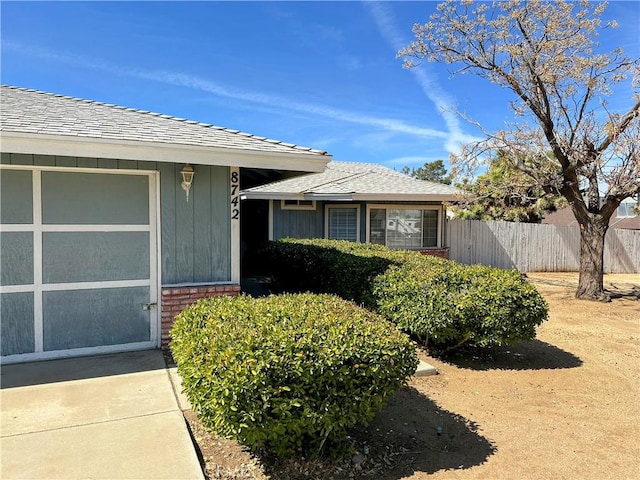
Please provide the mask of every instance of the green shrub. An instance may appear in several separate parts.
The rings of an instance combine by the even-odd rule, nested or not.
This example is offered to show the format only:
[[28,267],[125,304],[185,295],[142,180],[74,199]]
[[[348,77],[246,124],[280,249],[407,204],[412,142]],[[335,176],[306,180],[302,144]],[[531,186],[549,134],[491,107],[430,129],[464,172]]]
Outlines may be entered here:
[[274,278],[276,290],[288,292],[300,292],[331,293],[371,308],[376,304],[372,296],[373,279],[378,275],[385,272],[390,265],[402,262],[407,255],[421,255],[415,252],[391,250],[383,246],[375,244],[321,239],[283,239],[277,242],[270,242],[266,255],[269,257],[270,272]]
[[329,292],[354,301],[386,317],[406,332],[419,338],[433,350],[442,350],[468,342],[480,346],[506,345],[535,338],[535,328],[547,318],[548,306],[535,288],[519,272],[484,266],[467,266],[448,260],[422,255],[416,252],[389,249],[384,246],[341,241],[288,239],[273,243],[270,247],[274,275],[284,291]]
[[334,296],[306,294],[289,294],[255,299],[245,296],[202,299],[178,315],[171,331],[172,341],[170,345],[187,397],[205,425],[223,436],[236,439],[246,445],[282,456],[295,452],[318,453],[329,443],[341,441],[350,427],[369,422],[386,401],[415,371],[418,362],[414,344],[394,326],[374,313]]
[[547,318],[548,306],[535,287],[526,281],[526,277],[515,270],[504,270],[480,265],[466,266],[451,261],[438,265],[433,263],[420,269],[420,262],[413,262],[391,267],[374,281],[374,295],[377,300],[377,311],[402,329],[421,338],[424,344],[436,350],[442,350],[468,342],[483,347],[512,344],[524,340],[535,338],[535,328]]

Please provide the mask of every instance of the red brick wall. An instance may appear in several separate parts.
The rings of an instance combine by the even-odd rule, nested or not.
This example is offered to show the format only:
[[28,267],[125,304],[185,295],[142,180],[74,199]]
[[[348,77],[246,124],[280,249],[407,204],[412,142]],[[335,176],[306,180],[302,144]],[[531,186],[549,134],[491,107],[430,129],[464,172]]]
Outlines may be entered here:
[[162,307],[161,330],[161,347],[166,349],[170,340],[169,332],[174,321],[174,317],[188,305],[194,303],[201,298],[226,295],[239,295],[241,288],[239,284],[218,284],[218,285],[174,287],[162,287]]
[[420,250],[420,253],[424,255],[428,255],[446,259],[449,259],[449,247],[446,247],[442,248],[434,248],[424,249]]

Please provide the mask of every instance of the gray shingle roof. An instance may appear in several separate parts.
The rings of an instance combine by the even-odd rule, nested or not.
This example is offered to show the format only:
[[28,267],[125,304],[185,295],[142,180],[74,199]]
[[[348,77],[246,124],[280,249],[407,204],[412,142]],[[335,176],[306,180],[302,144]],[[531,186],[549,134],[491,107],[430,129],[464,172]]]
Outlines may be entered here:
[[346,199],[359,200],[405,200],[426,201],[430,200],[445,201],[452,201],[458,199],[461,193],[458,189],[448,185],[419,180],[377,164],[333,161],[328,163],[324,172],[305,175],[300,177],[292,178],[249,189],[243,192],[247,198],[259,199],[302,198],[311,199],[335,196]]
[[104,140],[115,140],[169,144],[181,146],[191,146],[254,151],[267,153],[322,156],[328,154],[324,151],[300,146],[221,127],[150,112],[17,87],[2,85],[0,92],[0,131],[31,134],[42,134],[66,137],[83,137]]

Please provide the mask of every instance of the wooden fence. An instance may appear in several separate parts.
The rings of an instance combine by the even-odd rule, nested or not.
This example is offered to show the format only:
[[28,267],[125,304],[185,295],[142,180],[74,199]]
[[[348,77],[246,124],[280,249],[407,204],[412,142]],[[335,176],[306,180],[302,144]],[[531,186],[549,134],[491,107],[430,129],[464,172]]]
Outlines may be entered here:
[[[450,258],[465,264],[483,264],[503,268],[515,268],[522,272],[545,271],[579,271],[579,227],[493,221],[484,221],[452,219],[447,222],[447,240],[450,247]],[[606,234],[604,261],[606,273],[640,273],[640,231],[618,229],[610,228]]]

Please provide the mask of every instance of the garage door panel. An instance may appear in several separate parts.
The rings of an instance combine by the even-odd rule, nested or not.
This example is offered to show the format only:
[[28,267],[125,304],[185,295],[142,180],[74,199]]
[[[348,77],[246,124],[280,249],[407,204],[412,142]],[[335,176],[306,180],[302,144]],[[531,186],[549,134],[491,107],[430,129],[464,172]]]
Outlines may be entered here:
[[43,237],[43,280],[45,284],[54,283],[87,282],[148,279],[150,268],[150,243],[149,232],[44,232]]
[[0,285],[26,285],[33,284],[34,280],[34,276],[33,261],[34,257],[33,246],[33,232],[1,232],[0,237]]
[[157,308],[151,307],[158,298],[157,245],[157,176],[150,172],[58,169],[54,167],[6,166],[0,167],[0,321],[0,354],[2,363],[47,359],[69,355],[108,352],[157,346],[160,317]]
[[35,352],[34,327],[34,296],[33,292],[21,292],[19,293],[4,293],[0,294],[0,317],[2,322],[1,329],[0,355],[7,355],[31,353]]
[[31,171],[17,170],[3,170],[0,173],[0,223],[5,224],[31,224],[33,221],[33,202],[32,189],[33,175]]
[[53,291],[43,293],[43,343],[45,351],[124,344],[150,341],[150,315],[148,310],[143,310],[143,305],[149,301],[149,287],[130,287],[128,288],[112,288],[81,290]]
[[75,224],[79,225],[96,224],[114,225],[121,224],[149,224],[149,177],[145,175],[125,175],[66,172],[42,172],[42,224]]

